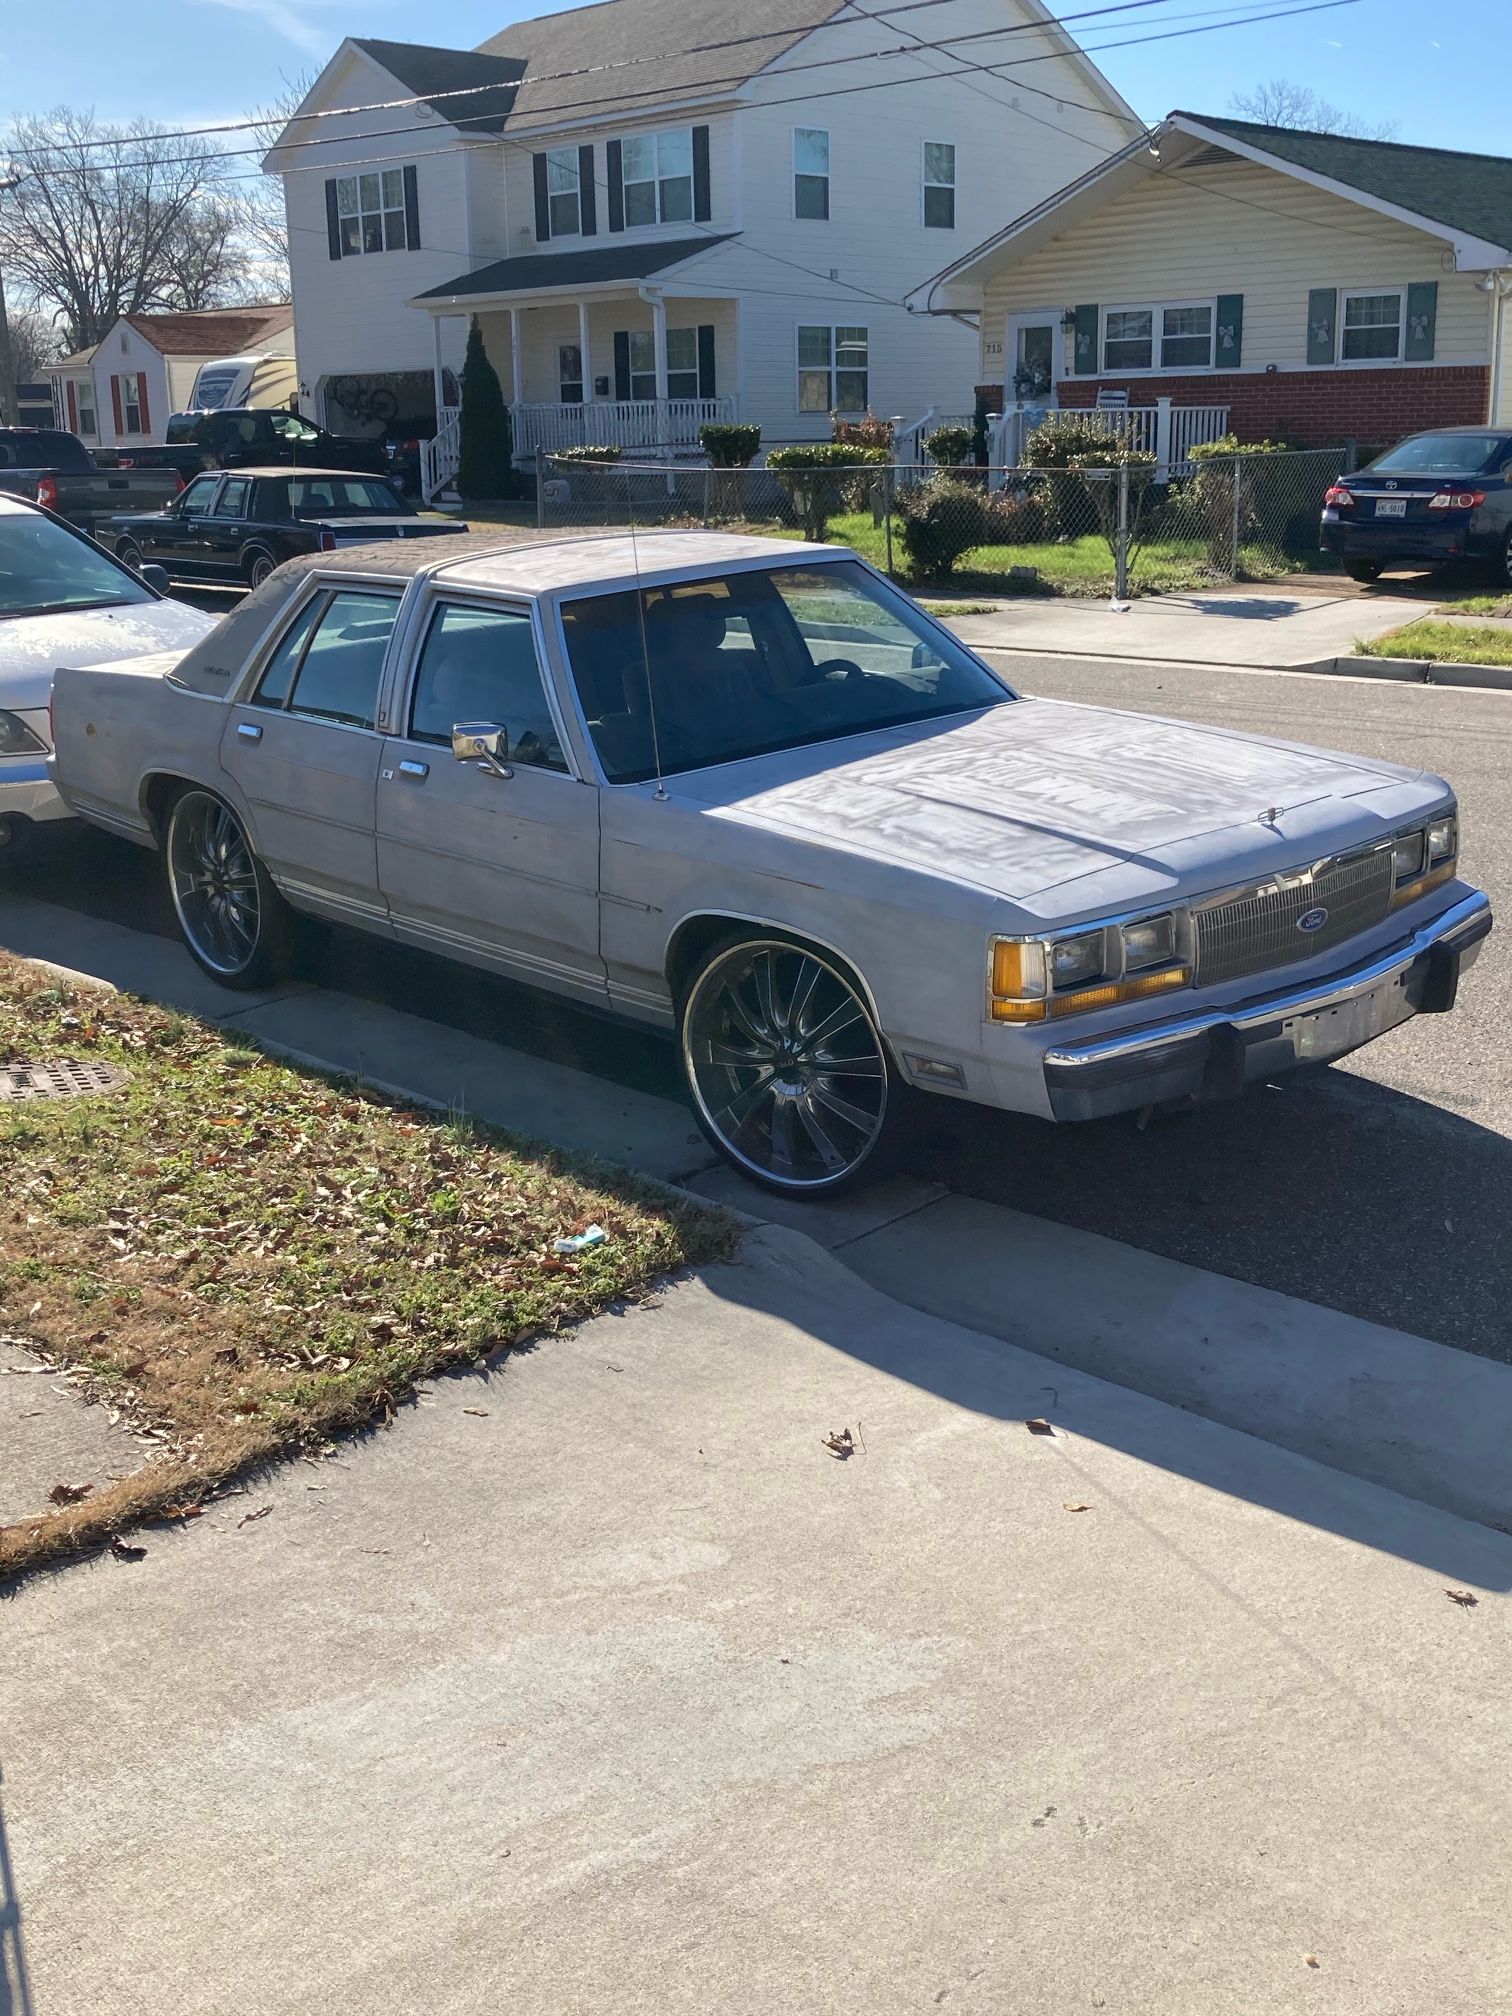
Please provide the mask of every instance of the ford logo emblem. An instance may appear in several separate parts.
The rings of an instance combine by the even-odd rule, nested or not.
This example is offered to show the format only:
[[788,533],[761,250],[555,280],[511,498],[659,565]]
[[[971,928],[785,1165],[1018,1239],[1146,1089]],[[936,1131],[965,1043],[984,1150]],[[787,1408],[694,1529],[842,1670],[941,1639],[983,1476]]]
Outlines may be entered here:
[[1310,933],[1320,930],[1326,923],[1330,913],[1325,907],[1317,906],[1302,913],[1295,922],[1297,927],[1301,932]]

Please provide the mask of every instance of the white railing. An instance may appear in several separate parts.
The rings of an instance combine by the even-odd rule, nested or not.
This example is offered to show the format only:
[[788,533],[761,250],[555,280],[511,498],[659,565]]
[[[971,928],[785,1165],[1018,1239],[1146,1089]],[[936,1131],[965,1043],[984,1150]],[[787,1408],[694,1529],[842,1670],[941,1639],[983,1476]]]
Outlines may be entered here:
[[514,455],[517,463],[578,446],[606,446],[676,453],[698,449],[700,426],[734,420],[734,402],[729,397],[667,400],[595,401],[584,403],[516,403],[511,409]]
[[914,422],[894,421],[893,458],[897,468],[916,470],[923,476],[934,465],[925,445],[928,436],[938,429],[945,426],[975,428],[974,413],[946,413],[932,406]]
[[430,504],[454,479],[459,465],[460,445],[460,409],[445,407],[440,410],[438,429],[434,439],[420,443],[421,488],[425,503]]
[[1055,411],[1087,422],[1156,459],[1156,481],[1163,482],[1190,470],[1192,448],[1227,435],[1229,424],[1228,406],[1177,406],[1167,397],[1160,397],[1152,406],[1048,409],[1041,405],[1012,407],[1000,416],[989,417],[989,462],[996,468],[1014,468],[1023,465],[1030,437]]

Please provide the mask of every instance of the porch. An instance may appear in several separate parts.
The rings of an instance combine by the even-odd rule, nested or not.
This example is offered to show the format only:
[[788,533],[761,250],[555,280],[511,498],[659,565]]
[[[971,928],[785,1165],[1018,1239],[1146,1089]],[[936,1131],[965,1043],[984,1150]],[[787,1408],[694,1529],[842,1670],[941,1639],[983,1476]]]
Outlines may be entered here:
[[[1167,396],[1147,406],[1111,405],[1063,408],[1053,401],[1020,402],[1002,412],[987,415],[988,464],[995,470],[1024,467],[1032,434],[1051,417],[1064,412],[1093,421],[1108,434],[1155,458],[1157,482],[1190,472],[1192,448],[1224,437],[1229,430],[1229,406],[1177,405]],[[930,409],[916,420],[895,430],[895,458],[899,465],[921,469],[931,466],[924,443],[929,435],[942,426],[973,426],[973,416]]]

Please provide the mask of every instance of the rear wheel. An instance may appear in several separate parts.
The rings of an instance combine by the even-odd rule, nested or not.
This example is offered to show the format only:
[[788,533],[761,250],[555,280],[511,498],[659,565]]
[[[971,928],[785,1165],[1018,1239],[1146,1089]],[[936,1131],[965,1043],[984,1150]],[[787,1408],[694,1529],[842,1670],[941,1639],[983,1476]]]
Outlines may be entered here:
[[267,985],[287,969],[291,934],[290,911],[255,854],[238,818],[220,798],[197,788],[188,788],[174,801],[167,818],[164,853],[169,889],[185,944],[199,965],[216,980],[231,988],[249,989]]
[[139,548],[131,540],[122,540],[115,546],[115,556],[120,563],[133,571],[140,572],[142,564],[142,555]]
[[254,590],[262,586],[278,564],[274,557],[265,550],[253,548],[243,557],[243,570],[250,586]]
[[1352,580],[1362,583],[1373,583],[1381,577],[1383,566],[1381,562],[1370,560],[1346,560],[1345,571]]
[[793,939],[764,934],[725,938],[706,954],[686,987],[679,1013],[681,1063],[700,1126],[716,1150],[749,1180],[784,1196],[809,1197],[833,1194],[882,1171],[899,1138],[907,1095],[859,983],[835,957]]

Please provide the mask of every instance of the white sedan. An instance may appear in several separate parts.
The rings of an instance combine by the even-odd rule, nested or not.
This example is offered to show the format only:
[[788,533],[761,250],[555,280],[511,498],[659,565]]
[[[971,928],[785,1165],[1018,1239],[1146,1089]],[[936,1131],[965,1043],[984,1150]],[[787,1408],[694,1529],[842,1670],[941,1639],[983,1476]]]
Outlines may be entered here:
[[47,774],[48,708],[54,671],[66,658],[81,663],[190,646],[215,626],[215,618],[173,601],[110,557],[73,528],[25,501],[0,496],[0,859],[21,850],[38,825],[70,816]]
[[1444,1012],[1491,924],[1488,899],[1459,879],[1456,800],[1444,780],[1411,769],[1168,720],[1023,697],[906,596],[847,550],[711,533],[548,535],[532,530],[290,561],[199,648],[140,665],[58,673],[56,777],[75,811],[160,852],[188,949],[227,986],[263,985],[284,958],[291,909],[344,922],[675,1030],[689,1098],[713,1145],[751,1179],[790,1195],[829,1193],[878,1167],[921,1092],[1070,1120],[1237,1092],[1250,1080],[1343,1055],[1417,1012]]

